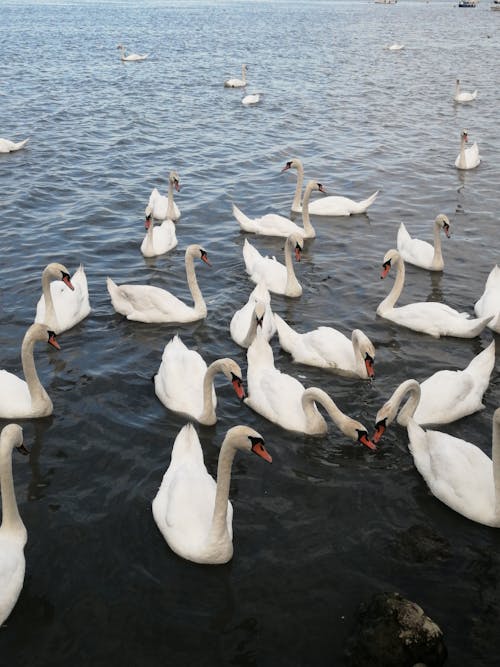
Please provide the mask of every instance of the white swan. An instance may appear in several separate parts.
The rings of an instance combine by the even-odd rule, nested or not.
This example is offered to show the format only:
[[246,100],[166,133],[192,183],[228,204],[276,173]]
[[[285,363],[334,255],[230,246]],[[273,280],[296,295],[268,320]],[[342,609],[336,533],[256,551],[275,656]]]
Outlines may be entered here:
[[263,282],[271,292],[292,297],[299,297],[302,293],[302,287],[296,277],[293,266],[292,249],[294,249],[296,261],[300,261],[303,244],[303,238],[297,234],[291,234],[286,240],[284,249],[285,259],[285,267],[274,258],[265,257],[245,239],[243,250],[243,255],[247,272],[254,283]]
[[178,242],[177,240],[175,223],[171,220],[164,220],[160,225],[154,225],[154,221],[151,214],[146,217],[145,226],[147,231],[141,245],[141,253],[146,257],[154,257],[163,254],[176,247]]
[[[418,403],[420,388],[416,380],[408,380],[406,390],[411,395],[405,407],[409,446],[415,465],[427,484],[432,494],[452,509],[473,521],[492,527],[500,527],[500,407],[496,410],[493,416],[492,460],[480,448],[466,441],[438,431],[424,430],[412,417],[412,411]],[[379,440],[386,427],[394,418],[404,394],[400,392],[398,396],[393,395],[377,414],[375,439]]]
[[252,93],[246,95],[242,98],[241,103],[246,106],[256,104],[260,102],[262,97],[262,93]]
[[239,345],[246,348],[250,345],[257,331],[257,326],[260,326],[265,337],[268,341],[276,331],[276,325],[270,303],[271,299],[266,284],[262,282],[257,284],[251,293],[247,302],[242,308],[235,312],[230,322],[230,334],[232,339]]
[[468,313],[460,313],[456,310],[440,302],[418,302],[399,307],[394,307],[404,287],[405,271],[404,262],[396,249],[390,249],[384,257],[381,278],[385,278],[394,263],[397,268],[397,275],[392,289],[385,299],[380,303],[376,311],[378,315],[395,323],[416,331],[429,334],[437,338],[441,336],[451,336],[463,338],[471,338],[479,335],[488,323],[492,317],[480,318],[469,318]]
[[149,323],[162,323],[166,322],[183,323],[196,321],[205,318],[207,314],[207,307],[197,282],[194,265],[194,258],[198,257],[211,267],[206,251],[200,246],[192,243],[185,251],[185,265],[187,281],[194,303],[192,307],[188,306],[168,291],[154,286],[125,284],[121,285],[116,285],[111,278],[107,277],[107,287],[114,309],[131,320]]
[[172,550],[183,558],[200,564],[224,564],[233,557],[233,536],[232,525],[233,509],[229,499],[230,480],[232,463],[237,450],[253,452],[271,464],[272,458],[265,448],[263,437],[256,430],[240,425],[229,429],[220,448],[216,482],[209,474],[204,463],[203,453],[197,433],[191,424],[186,424],[178,434],[173,445],[170,465],[165,473],[159,489],[152,503],[152,513],[159,530]]
[[444,262],[442,254],[440,231],[443,230],[447,237],[450,238],[450,222],[447,216],[443,214],[439,214],[435,219],[434,224],[434,245],[419,239],[412,238],[406,229],[404,222],[400,225],[397,236],[397,248],[404,261],[422,268],[434,271],[442,271],[444,267]]
[[27,540],[27,532],[18,510],[15,493],[12,470],[12,452],[15,447],[22,453],[28,453],[23,444],[23,432],[20,426],[16,424],[9,424],[3,428],[0,437],[0,485],[2,505],[2,522],[0,526],[0,627],[8,617],[18,600],[24,582],[25,568],[24,546]]
[[126,47],[120,44],[116,47],[121,53],[121,61],[123,62],[142,61],[146,59],[149,54],[137,54],[133,53],[127,55],[126,51]]
[[15,375],[5,370],[0,370],[0,419],[15,419],[43,417],[52,414],[53,408],[52,402],[37,375],[34,359],[34,346],[37,341],[45,341],[60,350],[60,347],[54,332],[49,330],[45,324],[34,323],[28,328],[23,339],[21,350],[22,367],[25,380],[20,379]]
[[288,218],[275,214],[267,214],[259,218],[250,219],[240,209],[233,204],[232,211],[242,230],[248,232],[261,235],[287,237],[292,233],[300,234],[304,239],[315,238],[316,233],[310,221],[309,210],[309,201],[312,190],[324,193],[326,192],[321,184],[312,180],[307,183],[304,195],[302,215],[303,227],[299,226]]
[[216,411],[217,401],[214,386],[214,378],[217,373],[222,373],[232,384],[239,399],[243,399],[245,395],[242,378],[242,373],[238,364],[231,359],[226,358],[218,359],[208,366],[199,353],[186,347],[177,334],[165,346],[160,367],[154,378],[155,392],[160,401],[169,409],[192,418],[205,425],[213,425],[217,422]]
[[[315,200],[309,203],[309,213],[314,215],[325,216],[349,216],[353,214],[357,214],[364,213],[375,200],[379,192],[378,190],[366,199],[358,202],[343,196],[329,196]],[[304,175],[304,170],[303,165],[300,159],[294,158],[286,163],[281,172],[294,168],[297,170],[297,182],[291,210],[298,213],[302,212],[301,197]]]
[[478,317],[493,316],[493,319],[486,325],[496,332],[500,334],[500,269],[498,265],[495,265],[488,277],[486,282],[485,289],[480,299],[474,305],[475,313]]
[[374,447],[367,436],[366,427],[344,414],[324,391],[315,387],[306,389],[297,379],[276,369],[272,349],[268,341],[258,332],[247,352],[248,367],[247,372],[248,396],[244,401],[249,407],[269,420],[285,429],[310,435],[323,435],[328,431],[327,423],[317,408],[316,403],[320,403],[327,411],[331,418],[344,435],[369,447]]
[[69,330],[91,313],[86,275],[82,264],[70,279],[68,271],[64,265],[57,263],[50,263],[44,270],[42,274],[42,295],[37,303],[35,319],[36,323],[44,323],[57,334]]
[[295,362],[329,369],[342,375],[367,379],[374,378],[374,368],[375,348],[367,336],[359,329],[352,330],[351,340],[339,331],[331,327],[322,326],[306,333],[300,334],[293,330],[279,315],[275,314],[274,317],[281,347],[292,355]]
[[246,76],[247,65],[243,63],[242,68],[242,79],[232,78],[229,79],[224,82],[224,87],[237,88],[244,87],[247,85]]
[[456,79],[455,91],[453,99],[455,102],[462,103],[472,101],[476,99],[478,91],[476,90],[471,93],[469,92],[461,91],[460,86],[460,80]]
[[394,43],[393,44],[384,46],[385,49],[391,51],[397,51],[401,50],[405,48],[405,45],[401,43],[396,43],[398,42]]
[[465,149],[465,143],[468,143],[468,131],[464,129],[461,134],[460,152],[455,161],[456,168],[463,170],[471,169],[477,167],[480,163],[480,158],[478,146],[476,142],[471,146]]
[[145,212],[146,219],[151,216],[156,219],[162,221],[167,219],[175,222],[181,217],[181,213],[177,205],[174,200],[173,195],[174,188],[178,193],[180,190],[180,181],[178,173],[172,169],[169,174],[167,196],[161,195],[156,187],[152,189]]
[[5,153],[14,152],[19,150],[23,148],[28,142],[29,138],[19,142],[14,142],[8,139],[0,138],[0,153]]

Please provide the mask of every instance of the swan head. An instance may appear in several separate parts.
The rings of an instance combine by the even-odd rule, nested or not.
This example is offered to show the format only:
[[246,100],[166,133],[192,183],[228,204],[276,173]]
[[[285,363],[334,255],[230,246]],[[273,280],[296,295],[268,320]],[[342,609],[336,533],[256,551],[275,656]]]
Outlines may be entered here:
[[[372,437],[373,443],[378,443],[386,430],[394,420],[399,410],[401,404],[408,394],[412,394],[415,400],[411,406],[408,404],[403,409],[407,413],[402,420],[403,425],[406,425],[409,417],[413,415],[420,399],[421,390],[418,382],[412,378],[399,385],[390,398],[377,413],[375,421],[375,431]],[[405,410],[408,406],[408,411]]]
[[30,326],[26,332],[24,340],[28,340],[37,342],[38,341],[46,342],[54,347],[59,350],[61,349],[54,331],[48,329],[47,325],[40,323],[35,323]]
[[240,366],[233,360],[229,358],[224,358],[219,361],[221,371],[224,375],[231,383],[235,392],[240,400],[245,399],[245,392],[243,382],[243,375]]
[[282,168],[281,173],[288,170],[292,168],[294,168],[298,170],[302,167],[302,163],[300,159],[294,158],[286,162],[285,166]]
[[390,249],[385,255],[383,260],[381,276],[382,279],[386,277],[391,269],[392,263],[396,264],[401,258],[399,252],[395,249]]
[[231,428],[228,431],[225,438],[225,442],[229,442],[233,447],[253,453],[259,456],[269,463],[272,463],[272,458],[266,449],[263,437],[258,432],[251,428],[243,425],[239,425]]
[[375,347],[363,331],[356,329],[352,333],[351,339],[354,345],[359,351],[364,363],[367,375],[370,379],[374,379],[375,375],[374,365],[375,351]]
[[436,217],[435,221],[435,225],[436,224],[441,228],[442,228],[448,239],[449,237],[450,239],[450,226],[451,224],[448,218],[445,214],[440,214]]
[[375,450],[376,447],[373,441],[369,438],[367,430],[364,425],[357,421],[353,419],[349,419],[347,423],[343,426],[342,431],[345,435],[353,440],[362,444],[370,449]]
[[461,137],[462,141],[468,142],[468,131],[467,129],[463,129],[461,133]]
[[306,188],[306,192],[308,191],[310,192],[314,190],[317,191],[324,193],[322,194],[327,194],[322,184],[317,182],[313,180],[310,180],[307,184]]
[[144,222],[145,229],[149,229],[150,226],[152,222],[152,216],[153,208],[149,203],[145,210],[145,224]]
[[29,450],[24,446],[23,437],[23,430],[18,424],[12,423],[4,427],[0,436],[0,452],[3,448],[3,443],[7,443],[5,446],[9,455],[15,447],[20,453],[25,455],[29,454]]
[[172,170],[169,175],[169,181],[173,186],[178,193],[180,190],[180,181],[178,173],[176,171]]
[[42,277],[42,282],[44,277],[48,277],[50,281],[56,280],[60,280],[64,282],[72,291],[74,291],[74,287],[71,282],[70,275],[68,269],[63,265],[59,263],[55,262],[47,265],[43,272]]
[[208,258],[207,252],[198,244],[191,244],[186,250],[186,257],[190,256],[199,258],[209,266],[212,266]]
[[301,262],[301,254],[303,250],[304,244],[304,240],[302,236],[298,233],[294,233],[287,237],[287,243],[294,249],[296,261]]

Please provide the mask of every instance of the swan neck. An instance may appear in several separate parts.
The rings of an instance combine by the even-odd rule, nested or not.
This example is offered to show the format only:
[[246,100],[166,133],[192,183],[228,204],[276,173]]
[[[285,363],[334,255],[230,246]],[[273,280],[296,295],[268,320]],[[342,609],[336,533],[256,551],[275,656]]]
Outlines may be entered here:
[[216,494],[209,540],[221,540],[227,533],[227,511],[229,496],[232,464],[236,453],[236,449],[227,435],[222,444],[218,460]]
[[312,190],[312,188],[307,187],[305,191],[302,206],[302,219],[303,223],[304,231],[307,236],[315,236],[315,231],[310,221],[309,208],[309,201]]
[[250,324],[246,335],[243,341],[243,346],[248,347],[254,339],[256,335],[257,331],[257,318],[255,317],[255,313],[252,313]]
[[419,403],[421,394],[421,389],[419,384],[412,379],[401,384],[394,393],[393,397],[394,403],[393,413],[389,416],[388,421],[392,421],[400,406],[404,399],[408,396],[408,399],[406,403],[399,413],[398,418],[398,423],[406,427],[409,421],[413,417]]
[[42,404],[50,400],[39,379],[36,369],[34,359],[34,349],[35,341],[28,332],[24,337],[21,351],[21,355],[23,371],[30,395],[33,409],[40,403]]
[[356,373],[361,377],[367,377],[367,372],[364,357],[360,347],[360,341],[355,329],[351,336],[351,341],[352,343],[354,356]]
[[460,150],[458,167],[463,168],[463,170],[466,166],[465,143],[465,138],[463,135],[461,138]]
[[495,494],[495,516],[500,522],[500,410],[498,409],[494,413],[493,424],[492,447],[492,455],[493,475]]
[[0,526],[0,530],[9,531],[22,529],[26,530],[19,513],[16,500],[15,493],[12,470],[12,450],[6,451],[0,451],[0,487],[2,503],[2,522]]
[[167,218],[171,220],[175,219],[174,205],[173,186],[173,181],[169,178],[168,192],[167,199]]
[[325,409],[332,420],[341,431],[346,435],[346,429],[351,420],[351,418],[344,414],[337,406],[328,394],[319,388],[311,387],[304,392],[302,400],[302,405],[309,425],[315,413],[316,403],[320,403]]
[[188,286],[194,303],[194,309],[200,313],[206,316],[207,311],[205,302],[198,284],[195,271],[194,262],[194,258],[192,254],[187,253],[185,259],[185,267]]
[[302,163],[298,163],[296,166],[297,174],[296,188],[292,205],[292,210],[300,210],[301,204],[302,186],[303,188],[304,171]]
[[394,308],[400,296],[404,286],[405,276],[405,268],[403,258],[398,258],[396,262],[396,278],[390,292],[380,305],[378,310],[385,311]]
[[288,239],[285,244],[285,252],[284,250],[286,272],[287,276],[285,291],[285,294],[292,292],[297,288],[298,282],[295,273],[293,264],[292,251],[292,243]]
[[57,320],[56,314],[51,291],[50,287],[51,281],[51,277],[48,272],[44,271],[42,274],[42,292],[44,297],[45,305],[45,323],[52,326]]
[[438,223],[434,223],[434,253],[432,263],[434,265],[439,264],[443,262],[441,240],[441,228]]
[[203,423],[208,423],[213,424],[216,420],[215,406],[213,397],[214,393],[214,378],[217,373],[222,372],[222,360],[216,360],[207,368],[203,382],[203,411],[200,420]]

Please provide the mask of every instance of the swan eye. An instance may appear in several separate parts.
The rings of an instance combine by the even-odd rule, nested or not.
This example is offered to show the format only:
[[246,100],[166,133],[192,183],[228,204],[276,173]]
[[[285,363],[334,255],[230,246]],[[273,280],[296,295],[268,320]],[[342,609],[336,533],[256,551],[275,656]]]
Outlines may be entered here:
[[263,439],[260,437],[248,436],[249,440],[251,441],[252,447],[258,444],[264,445],[265,444]]

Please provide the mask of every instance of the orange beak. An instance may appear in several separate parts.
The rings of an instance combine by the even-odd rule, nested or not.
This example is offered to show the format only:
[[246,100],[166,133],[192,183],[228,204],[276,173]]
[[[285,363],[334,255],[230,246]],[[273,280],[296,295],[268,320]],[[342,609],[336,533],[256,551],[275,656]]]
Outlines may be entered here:
[[391,266],[390,261],[383,264],[381,275],[381,279],[385,278],[388,274],[391,268]]
[[74,291],[74,286],[73,286],[69,277],[70,276],[64,275],[62,279],[63,282],[73,291]]
[[242,380],[238,378],[233,378],[232,383],[233,387],[239,399],[241,400],[245,398],[245,393],[243,385]]
[[270,463],[272,463],[272,458],[265,448],[261,443],[256,443],[258,444],[253,445],[252,450],[254,453],[261,457],[265,460]]
[[376,450],[377,449],[375,444],[364,434],[360,436],[359,441],[361,443],[366,446],[370,449],[372,450]]
[[372,435],[372,440],[375,444],[379,442],[387,427],[386,426],[385,419],[376,424],[376,428],[373,437]]
[[373,379],[375,376],[373,359],[367,354],[365,358],[365,365],[368,376],[369,377]]

